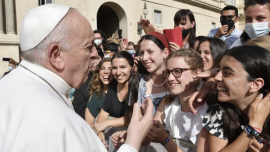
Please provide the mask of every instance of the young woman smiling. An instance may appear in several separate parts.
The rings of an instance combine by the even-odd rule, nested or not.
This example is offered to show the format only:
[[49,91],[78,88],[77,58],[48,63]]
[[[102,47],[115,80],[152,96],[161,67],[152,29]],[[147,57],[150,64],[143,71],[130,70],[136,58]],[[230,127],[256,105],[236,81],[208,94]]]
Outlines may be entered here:
[[89,95],[90,93],[90,98],[88,102],[87,103],[87,107],[85,111],[85,119],[87,123],[91,126],[94,124],[95,119],[100,112],[101,109],[105,99],[107,92],[109,88],[109,84],[113,78],[112,77],[111,71],[112,69],[111,63],[111,59],[103,59],[96,67],[95,72],[94,70],[93,76],[89,85],[89,86],[91,89]]
[[[217,82],[218,98],[218,103],[210,108],[203,121],[204,129],[202,130],[203,134],[202,138],[205,142],[200,149],[204,146],[208,147],[210,152],[222,151],[235,151],[239,152],[252,151],[261,151],[263,152],[270,151],[269,147],[270,131],[270,118],[269,114],[270,110],[270,96],[268,93],[263,100],[263,95],[270,89],[270,68],[270,52],[263,48],[256,46],[250,46],[246,45],[244,46],[236,47],[226,52],[220,63],[220,71],[215,77],[215,81]],[[263,144],[260,144],[261,140]]]
[[[166,63],[166,69],[163,74],[166,76],[170,94],[174,96],[173,101],[163,100],[160,104],[156,113],[154,117],[154,125],[146,137],[154,142],[163,143],[167,151],[196,151],[196,146],[198,142],[198,137],[202,128],[203,128],[202,124],[203,118],[208,108],[206,103],[202,105],[195,106],[198,112],[197,115],[192,114],[188,104],[188,100],[192,93],[197,92],[198,79],[192,78],[197,74],[201,72],[203,68],[203,63],[202,59],[198,53],[193,50],[189,49],[183,49],[173,53],[168,56]],[[169,137],[164,128],[163,125],[164,123],[168,132],[169,130]]]
[[226,46],[225,42],[217,38],[203,38],[205,39],[201,40],[198,46],[198,52],[201,56],[203,60],[204,67],[203,69],[204,71],[208,71],[219,66],[220,61],[224,54],[227,50],[227,46]]
[[[126,103],[126,99],[128,92],[128,83],[132,73],[132,67],[134,63],[134,59],[133,58],[127,51],[116,52],[115,54],[112,58],[112,74],[114,78],[117,82],[111,84],[106,96],[104,103],[98,117],[97,122],[92,127],[93,129],[98,135],[105,144],[104,130],[108,127],[119,127],[124,126],[124,119]],[[110,116],[117,119],[114,119],[108,120],[109,116]]]

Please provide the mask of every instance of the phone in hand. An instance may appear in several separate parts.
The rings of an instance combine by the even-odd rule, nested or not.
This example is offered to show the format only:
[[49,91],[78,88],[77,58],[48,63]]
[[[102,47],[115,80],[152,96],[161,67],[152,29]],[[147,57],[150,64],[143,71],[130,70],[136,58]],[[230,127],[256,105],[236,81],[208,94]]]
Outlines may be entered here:
[[3,61],[7,61],[10,62],[10,59],[8,58],[3,58]]
[[122,29],[118,29],[118,37],[119,39],[122,38]]

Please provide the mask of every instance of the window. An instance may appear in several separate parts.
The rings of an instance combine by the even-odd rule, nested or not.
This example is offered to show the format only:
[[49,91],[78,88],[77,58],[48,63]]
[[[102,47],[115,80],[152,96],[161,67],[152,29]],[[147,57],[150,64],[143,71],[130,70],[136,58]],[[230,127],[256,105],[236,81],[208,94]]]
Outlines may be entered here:
[[225,3],[231,5],[235,6],[236,5],[236,1],[234,0],[225,0]]
[[212,22],[212,29],[215,29],[216,27],[216,23]]
[[15,1],[11,0],[3,1],[5,0],[0,0],[0,33],[3,34],[16,34],[16,20],[15,5]]
[[162,12],[158,10],[154,10],[154,16],[155,18],[154,19],[156,24],[162,24]]
[[43,5],[53,3],[53,0],[39,0],[39,5]]

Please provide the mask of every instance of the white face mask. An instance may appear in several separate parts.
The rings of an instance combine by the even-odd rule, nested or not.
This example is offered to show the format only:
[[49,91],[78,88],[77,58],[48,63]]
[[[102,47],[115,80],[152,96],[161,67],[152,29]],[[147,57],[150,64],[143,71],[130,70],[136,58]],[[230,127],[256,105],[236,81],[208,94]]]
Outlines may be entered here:
[[11,71],[13,68],[14,67],[8,66],[9,71]]
[[103,41],[99,39],[95,39],[94,42],[96,46],[100,45],[102,42]]
[[261,22],[257,23],[245,23],[245,31],[251,39],[252,38],[253,38],[266,35],[269,33],[268,24],[270,22]]
[[132,55],[136,52],[133,50],[127,50],[128,53]]

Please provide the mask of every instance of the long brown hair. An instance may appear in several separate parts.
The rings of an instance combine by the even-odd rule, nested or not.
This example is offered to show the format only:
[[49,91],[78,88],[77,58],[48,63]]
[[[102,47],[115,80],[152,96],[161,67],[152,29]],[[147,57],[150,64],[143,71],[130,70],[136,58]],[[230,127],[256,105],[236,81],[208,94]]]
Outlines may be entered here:
[[100,97],[103,92],[103,87],[104,87],[102,82],[99,77],[99,73],[102,66],[104,62],[111,62],[111,59],[110,58],[106,58],[101,61],[100,62],[96,67],[96,68],[93,73],[93,76],[89,84],[89,88],[91,88],[89,94],[91,96],[94,94],[92,93],[96,93],[99,99]]

